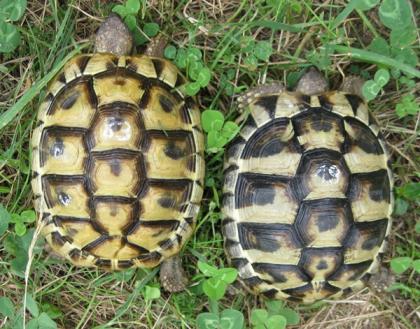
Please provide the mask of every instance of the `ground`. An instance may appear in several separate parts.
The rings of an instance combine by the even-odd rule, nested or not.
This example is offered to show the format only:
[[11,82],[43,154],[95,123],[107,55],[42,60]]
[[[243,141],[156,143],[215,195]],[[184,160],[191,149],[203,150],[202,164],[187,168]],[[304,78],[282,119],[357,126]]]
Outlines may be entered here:
[[[137,25],[143,28],[145,23],[156,22],[175,48],[200,49],[203,55],[202,62],[211,71],[211,81],[200,91],[198,100],[202,109],[220,110],[233,120],[239,117],[235,97],[249,87],[266,82],[281,81],[291,87],[298,76],[309,65],[317,65],[329,79],[331,88],[339,87],[344,76],[355,74],[371,80],[378,68],[377,63],[350,56],[345,52],[331,50],[326,44],[350,45],[355,48],[366,49],[376,35],[389,41],[391,31],[381,23],[377,7],[366,11],[354,11],[334,28],[332,20],[345,8],[345,1],[187,1],[145,1],[137,17]],[[59,328],[194,328],[197,315],[208,310],[209,304],[199,285],[203,278],[196,269],[198,258],[218,267],[226,267],[220,231],[220,213],[219,204],[223,150],[215,153],[208,153],[207,187],[196,232],[183,252],[184,263],[190,278],[190,289],[184,292],[170,295],[163,292],[160,299],[145,300],[143,285],[153,286],[159,282],[155,271],[131,271],[124,273],[109,273],[72,267],[51,255],[39,242],[31,255],[32,265],[27,288],[36,301],[38,308],[53,318]],[[22,39],[19,47],[11,54],[0,54],[0,201],[3,206],[0,219],[4,218],[6,209],[9,214],[31,217],[21,211],[33,209],[30,185],[29,154],[29,141],[48,74],[70,53],[79,46],[82,53],[92,51],[92,36],[103,18],[109,14],[116,2],[79,0],[71,1],[52,1],[30,0],[24,15],[18,22]],[[395,279],[407,288],[381,294],[365,289],[343,301],[330,301],[310,306],[288,304],[300,314],[299,328],[311,329],[320,328],[415,328],[420,326],[418,273],[409,270]],[[379,122],[390,152],[397,188],[419,180],[418,112],[400,119],[396,113],[396,107],[406,95],[414,94],[414,103],[419,103],[419,81],[407,86],[392,79],[370,103],[371,110]],[[29,220],[25,223],[28,233],[18,238],[18,224],[11,224],[0,238],[0,297],[6,296],[15,303],[17,317],[24,299],[25,284],[23,272],[27,260],[25,255],[35,225]],[[406,200],[398,197],[398,207],[384,263],[388,267],[391,259],[402,256],[418,258],[419,236],[414,229],[419,212],[418,200]],[[264,300],[246,293],[239,284],[233,284],[220,304],[220,308],[233,308],[242,312],[248,324],[252,309],[264,307]],[[10,317],[0,319],[0,328],[11,328],[12,321]],[[417,34],[410,47],[418,53],[420,40]],[[252,40],[265,41],[271,46],[267,50],[266,43],[253,44]],[[414,7],[411,19],[419,16]]]

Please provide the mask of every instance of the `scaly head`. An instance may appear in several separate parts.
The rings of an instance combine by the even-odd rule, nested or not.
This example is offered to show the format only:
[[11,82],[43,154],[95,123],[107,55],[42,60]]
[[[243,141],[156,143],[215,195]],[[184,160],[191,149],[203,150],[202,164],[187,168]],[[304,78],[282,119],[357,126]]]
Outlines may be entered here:
[[111,14],[100,26],[96,34],[95,43],[95,51],[98,52],[111,53],[118,56],[125,55],[129,55],[133,47],[133,38],[128,28],[125,23],[121,20],[119,16],[115,14]]
[[321,94],[328,90],[328,83],[322,74],[315,68],[311,67],[300,79],[295,89],[296,91],[309,96]]

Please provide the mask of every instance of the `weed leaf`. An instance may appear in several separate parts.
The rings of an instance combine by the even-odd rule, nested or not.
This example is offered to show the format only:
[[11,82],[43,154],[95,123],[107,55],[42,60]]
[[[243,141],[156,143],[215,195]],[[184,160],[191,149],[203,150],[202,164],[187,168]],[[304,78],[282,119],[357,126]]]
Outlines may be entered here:
[[4,207],[1,203],[0,205],[0,236],[4,234],[8,228],[9,223],[11,219],[11,215],[9,213]]
[[209,132],[207,136],[207,147],[209,150],[222,148],[227,142],[227,139],[220,135],[220,131],[213,130]]
[[223,269],[218,269],[216,274],[215,277],[227,284],[233,283],[236,280],[237,276],[238,273],[236,269],[232,268],[221,268]]
[[263,309],[255,309],[252,311],[251,318],[251,323],[254,325],[265,325],[263,324],[267,321],[268,317],[269,316],[267,311]]
[[244,318],[242,313],[236,310],[232,309],[225,309],[221,314],[220,324],[222,329],[243,329],[244,325]]
[[15,225],[15,231],[18,236],[23,236],[26,232],[26,228],[25,224],[21,222],[17,222]]
[[145,300],[152,300],[160,298],[160,289],[156,287],[148,286],[145,287],[144,296]]
[[286,319],[288,325],[298,325],[300,321],[300,319],[299,315],[297,312],[290,308],[283,308],[279,310],[278,315],[280,315]]
[[112,8],[112,12],[114,12],[118,14],[121,18],[124,18],[129,15],[129,13],[126,7],[122,5],[117,5]]
[[197,320],[197,325],[199,329],[216,329],[220,328],[219,325],[219,318],[217,314],[211,313],[202,313],[198,315]]
[[51,319],[47,313],[44,312],[40,314],[38,318],[38,324],[40,329],[57,329],[57,324]]
[[367,48],[371,51],[375,52],[376,53],[388,56],[390,55],[390,48],[387,42],[384,38],[380,37],[375,37],[377,38],[374,38]]
[[364,11],[368,10],[376,6],[380,1],[381,0],[352,0],[349,5],[353,4],[354,8]]
[[375,73],[374,77],[374,81],[381,87],[384,87],[388,82],[390,78],[390,74],[389,74],[388,70],[384,69],[380,69]]
[[397,188],[397,193],[402,196],[408,200],[416,200],[420,198],[420,183],[416,183],[412,182],[414,183],[409,183],[404,185],[401,187]]
[[379,16],[382,23],[387,27],[391,29],[402,29],[406,27],[411,24],[411,12],[410,7],[407,0],[383,0],[383,1],[379,8]]
[[203,262],[199,261],[198,260],[198,264],[197,264],[200,271],[205,275],[209,277],[213,277],[217,275],[218,273],[218,269],[215,267]]
[[39,310],[38,306],[36,302],[33,298],[31,294],[28,294],[26,300],[26,307],[28,311],[33,315],[31,316],[38,317],[39,315]]
[[160,28],[158,24],[154,23],[147,23],[143,26],[143,30],[145,34],[149,37],[153,37],[156,36],[159,32]]
[[254,55],[259,59],[263,61],[267,61],[271,55],[273,50],[272,51],[272,46],[270,42],[264,41],[260,41],[256,43],[254,50]]
[[267,320],[266,325],[267,329],[282,329],[286,328],[287,322],[286,318],[284,316],[280,315],[275,315],[273,316],[272,316]]
[[227,121],[224,125],[222,129],[222,136],[226,138],[229,141],[234,138],[239,131],[240,129],[238,125],[234,122],[230,121]]
[[403,29],[392,29],[392,30],[390,34],[390,43],[392,47],[399,48],[404,48],[410,45],[415,41],[417,36],[416,33],[416,29],[414,26],[410,26]]
[[200,89],[200,86],[198,82],[190,82],[192,83],[188,83],[185,88],[185,91],[188,96],[193,96],[197,94]]
[[9,23],[3,22],[0,25],[0,52],[8,53],[13,51],[20,43],[21,39],[20,34],[17,28],[13,25]]
[[6,317],[12,318],[14,315],[14,306],[10,299],[7,297],[0,297],[0,314],[2,314]]
[[399,216],[403,215],[407,212],[409,205],[409,203],[403,199],[401,198],[396,198],[395,203],[394,211],[394,215]]
[[391,267],[392,270],[397,274],[401,274],[408,270],[412,262],[412,259],[409,257],[396,257],[398,258],[393,258],[390,263]]
[[127,0],[125,6],[126,9],[129,14],[136,15],[140,9],[140,0]]
[[206,295],[212,300],[216,301],[221,299],[224,296],[226,288],[226,284],[222,281],[215,277],[212,277],[212,278],[205,280],[203,284],[203,290]]
[[365,82],[362,88],[362,92],[365,99],[369,101],[375,98],[379,92],[381,88],[374,80],[369,80]]
[[[202,122],[202,126],[205,132],[209,133],[210,131],[215,130],[220,130],[222,128],[224,121],[224,116],[220,111],[212,110],[206,110],[202,113],[201,118]],[[220,128],[218,129],[217,128],[220,126]]]
[[211,78],[211,74],[210,70],[206,67],[203,67],[199,72],[196,80],[199,83],[201,87],[206,87],[209,83]]
[[0,15],[3,14],[8,20],[12,21],[16,21],[20,19],[25,11],[27,5],[27,1],[25,0],[12,0],[14,1],[7,0],[3,0],[1,1],[0,2]]
[[414,270],[418,273],[420,273],[420,259],[416,259],[418,260],[415,260],[412,262],[412,266]]
[[164,56],[169,59],[175,59],[176,57],[177,51],[176,47],[172,45],[168,45],[165,49],[164,52]]
[[136,17],[132,15],[126,15],[124,19],[125,24],[126,24],[130,31],[135,31],[137,26]]
[[[414,115],[420,112],[420,106],[416,101],[414,95],[409,94],[411,95],[406,95],[402,97],[400,102],[396,105],[396,111],[397,115],[401,118],[406,116],[409,115]],[[415,185],[414,188],[414,198],[419,195],[415,193]],[[409,194],[411,193],[410,191]]]

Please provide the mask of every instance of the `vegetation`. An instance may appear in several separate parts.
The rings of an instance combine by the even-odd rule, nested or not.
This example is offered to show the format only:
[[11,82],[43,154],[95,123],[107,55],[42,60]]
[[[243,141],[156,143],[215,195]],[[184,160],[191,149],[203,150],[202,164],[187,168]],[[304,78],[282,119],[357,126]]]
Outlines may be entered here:
[[[79,0],[66,1],[48,0],[10,1],[0,0],[0,328],[21,328],[25,320],[27,328],[208,328],[294,328],[418,328],[420,324],[419,311],[420,229],[419,102],[419,80],[418,57],[420,46],[419,30],[415,18],[419,17],[418,2],[405,0],[293,1],[274,0],[166,1],[127,0],[114,2]],[[69,58],[78,53],[93,51],[91,39],[101,20],[112,12],[119,13],[133,33],[138,50],[142,51],[149,40],[160,32],[169,37],[170,43],[165,50],[165,57],[174,61],[191,81],[185,86],[187,94],[196,96],[202,109],[203,126],[206,133],[207,167],[206,190],[195,234],[182,253],[190,278],[188,291],[171,295],[159,289],[157,269],[110,273],[73,267],[49,254],[41,237],[31,244],[37,234],[32,203],[29,140],[36,121],[36,111],[44,95],[44,88]],[[395,179],[395,209],[394,224],[385,261],[398,276],[389,293],[380,295],[367,288],[343,301],[322,302],[307,306],[267,300],[247,294],[236,281],[237,273],[228,266],[223,250],[220,226],[221,185],[224,148],[240,128],[236,96],[253,86],[266,82],[281,81],[291,89],[306,69],[313,65],[323,71],[334,89],[339,87],[344,76],[359,75],[366,80],[363,91],[388,143]],[[29,262],[33,266],[25,274]]]

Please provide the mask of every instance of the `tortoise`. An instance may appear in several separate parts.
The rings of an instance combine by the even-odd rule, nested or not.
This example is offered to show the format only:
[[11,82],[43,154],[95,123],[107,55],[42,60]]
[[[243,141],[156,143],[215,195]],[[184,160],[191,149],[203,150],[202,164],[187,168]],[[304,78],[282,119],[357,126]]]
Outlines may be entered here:
[[[231,264],[238,269],[241,282],[251,292],[271,298],[310,303],[327,298],[341,298],[349,292],[359,289],[376,277],[391,226],[391,214],[393,207],[393,180],[388,154],[379,127],[361,96],[348,91],[357,90],[353,82],[347,85],[345,90],[328,91],[327,82],[318,70],[310,69],[303,75],[294,91],[288,91],[279,83],[259,86],[240,97],[241,106],[249,114],[239,134],[230,144],[225,154],[222,220],[225,251]],[[382,269],[379,273],[379,280],[384,277]],[[382,284],[376,282],[379,291]]]
[[39,109],[38,122],[32,136],[33,173],[32,186],[40,225],[48,243],[56,253],[78,266],[96,267],[111,271],[139,267],[150,268],[161,264],[160,275],[162,286],[170,292],[183,290],[187,283],[178,254],[192,233],[203,193],[204,165],[204,143],[199,110],[194,99],[185,95],[181,89],[187,80],[172,63],[162,58],[163,46],[162,38],[146,50],[146,54],[130,56],[133,45],[132,37],[127,27],[117,15],[110,15],[96,32],[95,53],[79,55],[69,60],[53,80]]

